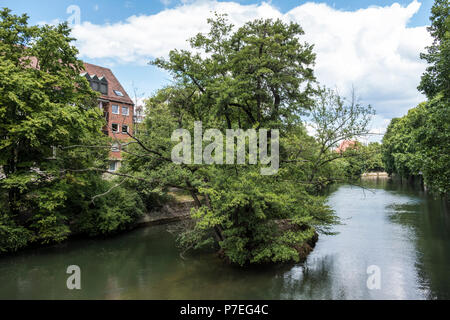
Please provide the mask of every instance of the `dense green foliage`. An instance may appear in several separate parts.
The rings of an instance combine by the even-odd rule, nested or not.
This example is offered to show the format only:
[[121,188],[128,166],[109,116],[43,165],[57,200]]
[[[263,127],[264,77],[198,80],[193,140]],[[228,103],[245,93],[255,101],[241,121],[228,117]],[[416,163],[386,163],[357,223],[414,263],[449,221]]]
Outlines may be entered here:
[[407,178],[411,176],[417,175],[421,172],[420,157],[417,142],[417,137],[419,129],[425,124],[425,120],[426,111],[425,104],[418,105],[418,107],[411,109],[405,117],[393,119],[389,125],[383,140],[383,159],[389,174],[396,173],[403,177]]
[[[49,243],[62,241],[74,233],[93,235],[113,233],[130,227],[143,212],[159,204],[173,188],[189,193],[195,204],[192,214],[194,224],[179,235],[179,244],[186,250],[212,245],[218,249],[228,261],[237,264],[298,261],[307,244],[316,238],[316,232],[330,232],[330,227],[338,221],[326,203],[323,193],[330,184],[346,180],[360,163],[350,163],[356,158],[352,151],[342,153],[334,152],[338,142],[366,134],[373,109],[358,104],[354,96],[349,102],[333,91],[319,87],[313,73],[315,56],[310,45],[300,41],[303,31],[297,23],[286,24],[279,20],[254,20],[235,30],[221,14],[209,20],[211,27],[209,34],[199,34],[190,41],[192,50],[171,50],[168,60],[156,59],[152,63],[172,73],[175,84],[160,90],[147,101],[147,119],[126,150],[126,160],[115,180],[104,179],[111,140],[100,133],[104,122],[97,106],[97,97],[81,74],[83,64],[78,60],[66,25],[35,27],[28,26],[26,16],[18,17],[3,9],[1,13],[0,36],[0,75],[0,133],[2,137],[0,159],[2,174],[0,178],[0,251],[12,251],[31,243]],[[176,164],[171,157],[173,148],[172,133],[179,128],[187,129],[193,137],[194,123],[201,121],[204,130],[215,128],[225,134],[227,129],[278,129],[280,137],[279,153],[280,157],[279,169],[275,175],[261,175],[261,169],[268,166],[259,159],[255,165],[247,158],[245,164]],[[307,134],[305,121],[315,130],[315,138]],[[271,142],[276,136],[268,134],[269,154],[274,151]],[[232,145],[236,148],[239,141],[233,140]],[[222,146],[231,147],[223,139]]]
[[349,180],[356,180],[360,179],[361,175],[365,173],[376,172],[381,172],[385,171],[385,168],[382,157],[382,147],[380,143],[376,142],[372,142],[367,145],[363,145],[362,143],[356,142],[351,146],[343,152],[344,159],[340,160],[344,169],[345,175]]
[[431,24],[428,30],[433,38],[433,44],[427,48],[427,53],[422,53],[421,58],[427,61],[429,65],[425,73],[423,74],[419,88],[430,100],[439,94],[443,94],[448,100],[450,97],[450,4],[449,0],[435,0],[435,3],[431,10]]
[[433,44],[428,49],[428,53],[420,55],[430,64],[423,76],[419,89],[428,96],[428,101],[410,110],[407,115],[399,119],[393,119],[390,124],[383,140],[383,158],[388,172],[397,174],[405,178],[422,175],[425,183],[432,192],[445,195],[450,192],[450,115],[449,111],[450,97],[450,5],[448,0],[437,0],[432,8],[431,25],[428,29],[434,40]]
[[383,139],[383,160],[389,174],[395,173],[404,178],[410,178],[416,176],[422,175],[425,183],[430,190],[439,194],[445,194],[449,192],[450,188],[450,171],[449,167],[450,159],[450,119],[448,110],[448,106],[442,96],[438,95],[437,97],[410,110],[406,116],[392,120]]
[[83,65],[77,58],[77,50],[71,43],[73,39],[69,37],[70,30],[66,25],[34,27],[27,24],[28,16],[13,16],[7,8],[0,11],[0,223],[0,252],[15,250],[30,243],[47,243],[62,241],[74,232],[85,232],[92,234],[113,232],[129,224],[139,210],[139,201],[118,189],[101,199],[91,200],[94,196],[110,189],[112,184],[101,177],[106,166],[108,157],[109,141],[100,131],[104,123],[97,106],[97,96],[81,73]]
[[[235,30],[226,20],[225,15],[208,20],[211,27],[209,34],[199,34],[190,41],[193,51],[171,50],[168,60],[158,59],[152,63],[172,73],[175,84],[159,91],[147,101],[145,126],[134,138],[136,143],[130,147],[123,170],[139,179],[145,179],[147,184],[134,180],[141,194],[163,194],[173,187],[189,192],[196,203],[192,214],[194,225],[180,234],[179,243],[185,250],[210,245],[216,246],[227,260],[236,264],[299,261],[299,247],[315,236],[316,230],[326,232],[337,220],[320,193],[328,185],[345,177],[336,160],[344,157],[333,151],[337,142],[367,132],[367,126],[372,110],[341,98],[334,92],[317,88],[312,68],[315,57],[309,44],[300,42],[303,31],[298,24],[286,24],[278,20],[254,20]],[[261,175],[260,169],[267,166],[258,161],[256,165],[244,164],[174,164],[171,159],[171,152],[176,143],[171,140],[172,131],[179,128],[187,129],[193,137],[194,121],[202,121],[203,130],[214,128],[225,134],[226,129],[278,129],[280,133],[280,169],[275,175]],[[310,112],[311,121],[322,138],[316,139],[308,135],[301,117],[306,112]]]
[[385,171],[385,167],[382,158],[382,145],[377,142],[371,142],[366,146],[362,146],[362,150],[364,157],[363,168],[363,172],[380,172]]

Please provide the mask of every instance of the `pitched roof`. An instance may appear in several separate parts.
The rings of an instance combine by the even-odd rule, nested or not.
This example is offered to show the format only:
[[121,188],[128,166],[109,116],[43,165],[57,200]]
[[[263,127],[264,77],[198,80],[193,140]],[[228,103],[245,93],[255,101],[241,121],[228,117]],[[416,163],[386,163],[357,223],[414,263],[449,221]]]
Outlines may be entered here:
[[356,145],[356,141],[347,140],[343,140],[345,141],[342,141],[339,147],[337,147],[336,151],[340,153],[345,151],[350,147],[352,147]]
[[[99,78],[105,77],[108,83],[108,95],[102,95],[102,98],[113,101],[125,103],[129,104],[134,105],[134,103],[129,96],[118,80],[110,69],[95,65],[83,62],[85,72],[92,76],[96,75]],[[30,67],[34,68],[39,69],[38,59],[33,56],[31,57],[27,57],[30,61]],[[123,94],[123,97],[119,96],[114,93],[114,90],[119,91]]]
[[[134,104],[130,97],[129,97],[127,93],[113,73],[110,69],[88,63],[84,63],[84,67],[86,72],[91,76],[95,75],[99,78],[104,77],[108,80],[108,95],[102,95],[102,98],[119,102],[130,104]],[[117,96],[114,92],[114,90],[119,91],[123,94],[123,97]]]

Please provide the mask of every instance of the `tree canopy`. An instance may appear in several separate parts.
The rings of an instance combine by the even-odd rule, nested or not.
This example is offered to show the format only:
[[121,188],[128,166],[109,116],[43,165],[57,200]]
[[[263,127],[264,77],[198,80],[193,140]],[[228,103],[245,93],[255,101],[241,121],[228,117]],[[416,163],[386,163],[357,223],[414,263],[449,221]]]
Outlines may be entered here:
[[108,183],[102,179],[102,172],[106,167],[110,142],[101,132],[104,121],[98,107],[97,95],[81,75],[83,64],[77,57],[78,51],[71,43],[70,30],[66,24],[55,26],[28,26],[28,16],[14,16],[7,8],[0,11],[0,137],[0,251],[14,250],[31,242],[46,243],[65,240],[73,232],[101,233],[116,230],[125,221],[133,220],[122,209],[118,210],[114,203],[109,207],[103,198],[91,203],[92,196],[108,189]]
[[427,53],[421,54],[421,58],[427,61],[429,65],[422,77],[419,89],[429,100],[410,110],[407,115],[399,119],[393,119],[390,124],[383,140],[384,160],[389,173],[395,173],[403,177],[422,175],[425,183],[430,190],[437,194],[446,195],[450,190],[450,130],[450,115],[449,111],[450,95],[450,5],[448,0],[436,0],[432,8],[431,25],[428,30],[433,38],[433,44],[427,48]]
[[[154,96],[147,100],[145,127],[134,138],[136,143],[130,148],[123,168],[124,172],[148,179],[150,185],[135,184],[142,195],[149,197],[153,193],[164,194],[171,188],[186,190],[195,201],[192,226],[179,234],[178,241],[184,250],[200,248],[208,245],[218,248],[225,259],[235,264],[298,261],[305,246],[311,245],[317,231],[327,232],[337,220],[320,193],[328,185],[342,178],[337,169],[333,151],[333,141],[340,135],[350,137],[367,132],[367,119],[372,109],[336,98],[338,94],[318,88],[313,71],[315,58],[312,45],[301,41],[303,31],[298,24],[269,19],[252,21],[239,28],[230,25],[225,15],[217,15],[209,20],[210,30],[208,34],[199,34],[190,40],[191,50],[172,50],[168,59],[156,59],[150,63],[172,72],[174,84],[158,91]],[[259,159],[255,165],[247,158],[246,164],[176,164],[171,161],[171,151],[175,144],[170,137],[173,131],[182,127],[194,135],[194,124],[201,121],[204,130],[216,129],[224,133],[228,129],[279,129],[280,169],[275,175],[262,176],[259,169],[265,165]],[[306,112],[316,112],[315,124],[325,132],[327,124],[331,135],[332,123],[324,119],[326,111],[347,115],[326,145],[321,145],[312,137],[308,135],[302,119]],[[317,103],[326,95],[334,97],[321,110]]]

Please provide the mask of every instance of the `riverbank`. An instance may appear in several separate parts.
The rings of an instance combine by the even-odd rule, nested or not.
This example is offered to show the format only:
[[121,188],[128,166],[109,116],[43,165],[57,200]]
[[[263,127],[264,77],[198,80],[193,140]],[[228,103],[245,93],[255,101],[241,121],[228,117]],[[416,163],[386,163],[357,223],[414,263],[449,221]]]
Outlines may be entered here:
[[363,174],[362,173],[361,178],[368,179],[376,179],[381,178],[386,179],[390,178],[387,172],[367,172]]
[[194,201],[188,200],[183,200],[185,201],[170,202],[157,209],[145,214],[137,221],[136,226],[139,227],[145,227],[149,226],[166,224],[183,220],[189,219],[191,210],[194,206]]
[[[58,243],[41,244],[33,243],[17,251],[1,253],[0,257],[9,256],[13,256],[20,253],[49,248],[61,245],[65,246],[70,244],[70,242],[76,241],[91,240],[100,242],[122,236],[132,232],[137,229],[170,224],[190,219],[191,217],[191,209],[195,208],[195,202],[188,197],[177,193],[172,192],[173,199],[172,199],[160,207],[150,211],[141,217],[127,229],[113,234],[105,235],[89,236],[85,234],[71,234],[65,241]],[[313,235],[301,243],[293,244],[292,248],[298,252],[299,262],[305,261],[308,255],[312,252],[319,237],[317,232],[314,231]],[[277,222],[280,232],[293,231],[305,231],[306,226],[302,227],[291,224],[289,220],[278,220]],[[224,258],[223,252],[218,251],[218,256]],[[223,259],[226,264],[228,259]]]
[[[138,220],[135,227],[140,228],[168,224],[189,219],[191,216],[191,209],[195,207],[194,201],[187,199],[178,199],[178,201],[172,201],[166,204],[161,207],[146,214]],[[314,231],[312,236],[301,243],[294,244],[292,248],[297,251],[300,263],[301,262],[305,261],[310,253],[312,252],[319,238],[318,232]],[[295,231],[301,232],[306,230],[308,226],[299,226],[291,224],[289,219],[275,221],[280,232]],[[227,264],[229,262],[220,250],[217,255],[222,258]]]

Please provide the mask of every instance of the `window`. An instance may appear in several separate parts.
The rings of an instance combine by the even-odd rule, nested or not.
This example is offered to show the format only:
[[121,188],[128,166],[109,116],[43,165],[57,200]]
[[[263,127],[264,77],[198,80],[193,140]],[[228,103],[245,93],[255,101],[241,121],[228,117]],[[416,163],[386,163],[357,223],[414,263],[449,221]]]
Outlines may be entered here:
[[108,90],[107,88],[107,84],[101,83],[100,86],[100,91],[101,93],[106,95]]
[[122,107],[122,115],[128,116],[129,114],[129,108],[127,107]]
[[126,125],[122,125],[122,133],[128,133],[128,126]]
[[96,81],[91,81],[91,88],[95,91],[99,91],[99,83]]
[[113,143],[111,149],[112,152],[116,152],[120,151],[120,147],[119,143]]
[[117,105],[112,105],[112,113],[115,114],[119,114],[119,106]]
[[117,170],[117,161],[111,161],[109,164],[109,171],[113,172]]
[[118,124],[114,124],[114,122],[111,126],[113,132],[118,132],[119,130],[119,125]]
[[108,83],[107,79],[103,76],[99,78],[97,75],[90,75],[87,73],[83,73],[82,76],[86,77],[87,81],[88,80],[91,87],[94,91],[98,91],[105,95],[107,95],[108,87]]
[[123,97],[124,96],[122,92],[117,90],[114,90],[114,93],[118,96]]

